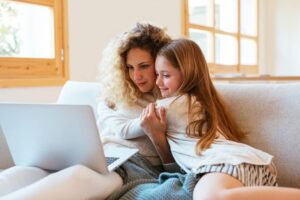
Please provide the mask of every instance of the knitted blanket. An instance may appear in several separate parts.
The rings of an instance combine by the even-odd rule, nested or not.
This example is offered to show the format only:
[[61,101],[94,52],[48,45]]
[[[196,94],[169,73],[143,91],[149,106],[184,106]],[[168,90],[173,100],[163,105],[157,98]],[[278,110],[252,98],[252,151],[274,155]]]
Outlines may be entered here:
[[181,173],[176,164],[167,166],[164,170],[170,172],[162,172],[158,168],[154,167],[146,160],[140,155],[136,155],[129,160],[115,171],[122,177],[124,181],[124,185],[118,190],[113,193],[108,199],[111,200],[136,200],[134,199],[141,200],[191,200],[192,198],[193,190],[197,181],[195,174],[187,174]]

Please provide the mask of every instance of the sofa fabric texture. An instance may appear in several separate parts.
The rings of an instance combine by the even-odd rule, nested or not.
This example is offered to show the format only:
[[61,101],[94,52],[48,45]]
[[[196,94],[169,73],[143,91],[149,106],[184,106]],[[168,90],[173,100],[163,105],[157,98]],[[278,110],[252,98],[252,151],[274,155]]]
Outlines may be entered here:
[[274,162],[277,168],[279,185],[284,186],[289,186],[300,187],[300,129],[300,84],[284,83],[286,84],[230,84],[218,85],[217,87],[224,99],[229,110],[233,115],[241,129],[247,133],[247,137],[245,143],[274,155]]

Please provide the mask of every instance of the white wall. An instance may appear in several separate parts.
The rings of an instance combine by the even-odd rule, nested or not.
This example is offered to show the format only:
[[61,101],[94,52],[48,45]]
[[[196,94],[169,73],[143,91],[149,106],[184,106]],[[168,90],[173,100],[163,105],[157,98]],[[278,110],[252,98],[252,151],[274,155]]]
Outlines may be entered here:
[[[69,0],[69,34],[70,56],[70,79],[84,81],[94,81],[97,73],[97,66],[100,60],[102,50],[110,40],[117,34],[126,30],[134,25],[138,21],[145,21],[153,23],[157,25],[167,27],[169,34],[174,37],[180,36],[181,32],[181,0],[93,0]],[[32,88],[10,88],[0,89],[0,101],[27,102],[55,102],[62,87],[36,87]]]
[[300,31],[300,11],[299,13],[300,5],[300,0],[260,0],[260,28],[260,64],[262,68],[261,72],[262,74],[269,73],[273,75],[281,75],[279,76],[287,75],[291,76],[300,75],[300,37],[299,39]]
[[69,5],[70,34],[71,60],[71,78],[77,80],[94,80],[103,47],[105,47],[109,40],[119,33],[128,30],[128,28],[133,26],[138,21],[147,21],[159,25],[168,27],[168,33],[174,36],[179,36],[181,32],[181,9],[180,5],[181,0],[125,0],[127,1],[119,0],[85,0],[87,1],[70,0]]

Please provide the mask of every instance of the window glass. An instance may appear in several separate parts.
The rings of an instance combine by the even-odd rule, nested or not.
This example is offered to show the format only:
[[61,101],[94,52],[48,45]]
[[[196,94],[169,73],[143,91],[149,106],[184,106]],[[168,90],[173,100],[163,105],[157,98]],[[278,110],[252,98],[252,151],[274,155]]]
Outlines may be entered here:
[[189,34],[190,38],[198,44],[202,51],[205,57],[207,62],[212,62],[213,58],[212,60],[212,35],[210,32],[206,31],[202,31],[193,29],[189,29]]
[[230,32],[234,32],[236,33],[238,28],[237,23],[238,25],[238,13],[237,0],[215,0],[215,27],[220,30]]
[[55,58],[54,35],[54,23],[53,10],[51,7],[11,1],[3,0],[0,4],[1,15],[0,16],[0,38],[1,42],[0,47],[0,57],[44,58]]
[[250,39],[243,39],[242,37],[241,42],[241,64],[244,65],[255,65],[257,62],[257,53],[256,49],[257,49],[255,41]]
[[255,36],[257,35],[257,0],[241,0],[241,33],[243,34]]
[[210,4],[210,0],[200,0],[202,1],[196,0],[190,0],[189,3],[189,19],[190,23],[202,25],[207,26],[213,26],[212,16],[212,12]]
[[237,64],[238,59],[237,58],[237,39],[234,37],[221,34],[216,34],[216,63],[218,64],[233,65]]

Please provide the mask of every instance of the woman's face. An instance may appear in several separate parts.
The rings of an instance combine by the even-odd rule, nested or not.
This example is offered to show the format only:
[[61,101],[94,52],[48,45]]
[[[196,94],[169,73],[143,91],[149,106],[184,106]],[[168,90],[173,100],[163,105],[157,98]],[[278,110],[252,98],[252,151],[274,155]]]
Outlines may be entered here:
[[155,63],[155,67],[157,75],[156,83],[160,90],[162,96],[165,97],[169,97],[175,95],[178,90],[182,84],[183,83],[183,79],[182,74],[179,69],[175,68],[164,56],[157,56]]
[[145,50],[143,50],[139,48],[134,48],[128,51],[126,61],[127,59],[126,65],[128,69],[130,78],[142,93],[145,93],[150,91],[154,88],[155,84],[156,77],[155,73],[154,60],[149,52]]

